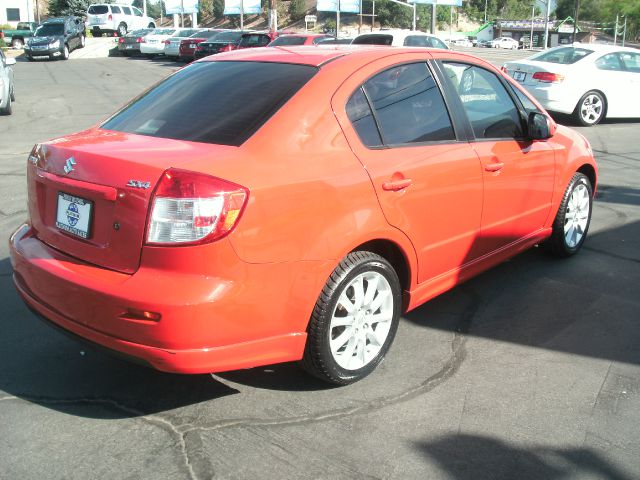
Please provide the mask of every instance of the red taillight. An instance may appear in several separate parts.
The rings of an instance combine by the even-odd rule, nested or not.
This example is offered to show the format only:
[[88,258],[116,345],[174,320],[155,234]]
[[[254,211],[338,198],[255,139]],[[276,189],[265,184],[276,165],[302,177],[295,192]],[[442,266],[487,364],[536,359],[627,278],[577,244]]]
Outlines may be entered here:
[[147,244],[158,245],[178,245],[207,243],[223,237],[232,231],[239,219],[248,199],[249,191],[242,186],[208,175],[177,169],[169,169],[164,172],[152,197],[152,204],[147,231]]
[[110,13],[108,16],[108,20],[111,21],[113,20],[113,17]]
[[139,43],[145,43],[145,39],[140,37],[138,37],[137,39],[136,37],[136,42]]
[[226,52],[234,50],[236,48],[235,45],[229,44],[224,46],[218,51],[221,52]]
[[537,80],[541,82],[552,83],[559,83],[563,81],[565,77],[563,75],[547,72],[535,72],[532,77],[532,78]]
[[122,37],[120,37],[118,41],[120,43],[124,43],[124,38]]
[[502,72],[506,74],[508,73],[507,70],[506,66],[503,65],[500,69],[501,71]]
[[170,43],[170,40],[165,40],[164,43],[166,45],[170,45],[171,41]]

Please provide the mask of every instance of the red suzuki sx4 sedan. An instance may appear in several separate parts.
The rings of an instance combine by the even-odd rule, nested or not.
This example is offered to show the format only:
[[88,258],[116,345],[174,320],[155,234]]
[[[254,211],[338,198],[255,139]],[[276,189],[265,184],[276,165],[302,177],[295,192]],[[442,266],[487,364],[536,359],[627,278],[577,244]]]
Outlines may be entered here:
[[255,48],[208,57],[172,74],[94,128],[34,146],[27,160],[29,220],[9,238],[15,285],[29,307],[46,320],[82,338],[163,371],[185,373],[216,372],[298,360],[307,371],[331,383],[347,384],[365,377],[380,363],[393,341],[401,314],[537,243],[561,258],[577,253],[587,236],[598,172],[589,143],[580,134],[556,124],[526,92],[490,64],[468,55],[449,51],[410,48],[328,47]]

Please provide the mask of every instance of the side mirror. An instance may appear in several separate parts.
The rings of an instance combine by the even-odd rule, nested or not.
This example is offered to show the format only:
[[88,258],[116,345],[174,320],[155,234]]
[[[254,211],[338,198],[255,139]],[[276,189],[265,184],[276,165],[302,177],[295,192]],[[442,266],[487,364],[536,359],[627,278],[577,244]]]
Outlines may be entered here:
[[11,66],[16,64],[16,59],[12,57],[6,57],[5,61],[5,65],[7,66]]
[[528,119],[528,135],[529,139],[534,140],[546,140],[552,136],[551,130],[551,126],[549,120],[547,116],[541,113],[537,112],[530,112]]

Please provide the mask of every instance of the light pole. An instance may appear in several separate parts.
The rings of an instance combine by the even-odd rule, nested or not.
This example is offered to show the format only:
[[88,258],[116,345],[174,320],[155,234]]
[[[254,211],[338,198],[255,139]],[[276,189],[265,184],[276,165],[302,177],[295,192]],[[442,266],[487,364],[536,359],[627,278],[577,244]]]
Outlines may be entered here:
[[544,42],[544,47],[545,51],[548,47],[549,39],[549,23],[550,9],[550,5],[551,1],[547,0],[546,3],[545,24]]

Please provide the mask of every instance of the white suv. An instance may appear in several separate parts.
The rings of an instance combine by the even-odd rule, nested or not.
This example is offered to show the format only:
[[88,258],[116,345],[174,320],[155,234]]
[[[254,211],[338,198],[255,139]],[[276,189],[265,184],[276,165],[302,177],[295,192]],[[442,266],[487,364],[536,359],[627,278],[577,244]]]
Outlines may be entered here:
[[124,36],[129,31],[145,28],[155,28],[156,24],[153,18],[146,16],[137,8],[130,5],[122,4],[95,4],[88,7],[86,26],[91,29],[94,37],[98,37],[105,33],[113,34],[115,32],[120,36]]

